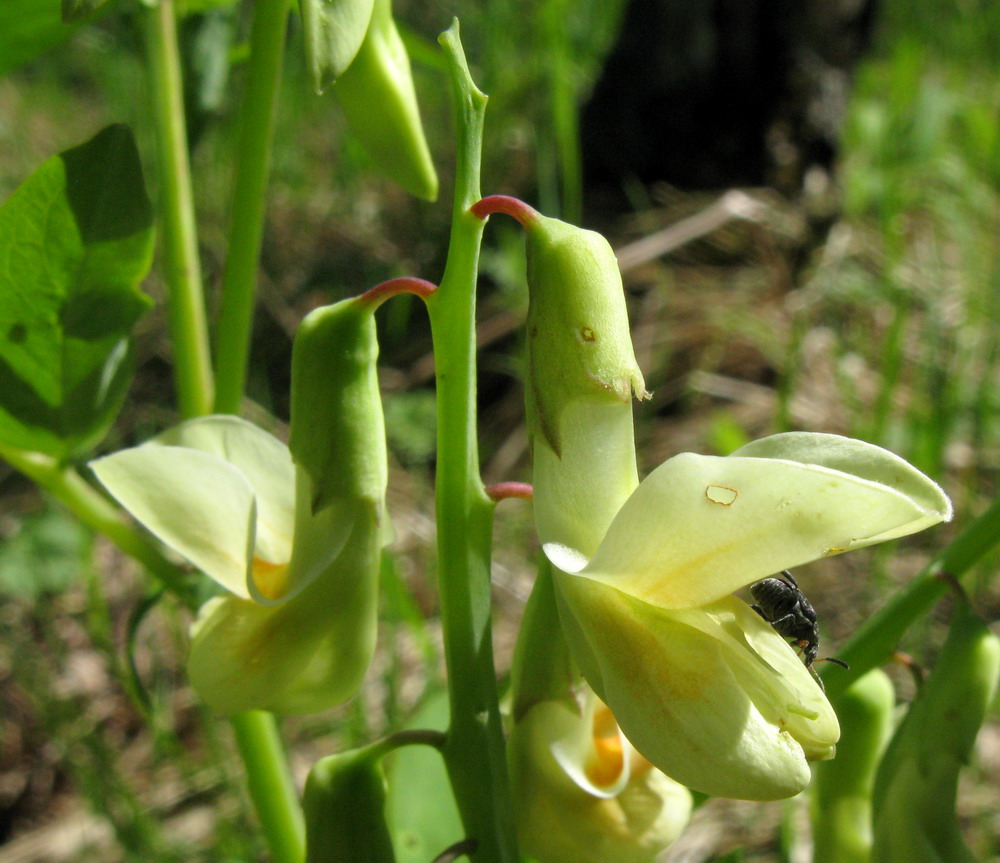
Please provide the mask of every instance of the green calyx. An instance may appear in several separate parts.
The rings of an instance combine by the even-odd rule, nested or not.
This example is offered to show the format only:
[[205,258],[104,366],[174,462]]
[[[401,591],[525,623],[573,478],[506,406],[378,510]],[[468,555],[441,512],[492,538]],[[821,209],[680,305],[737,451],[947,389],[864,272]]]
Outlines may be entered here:
[[527,322],[529,381],[527,398],[529,422],[558,456],[562,448],[560,418],[565,407],[575,400],[628,403],[633,394],[641,399],[648,395],[632,347],[621,277],[613,250],[603,236],[554,219],[540,216],[527,224],[527,257],[530,303]]
[[303,802],[306,824],[306,863],[391,863],[395,860],[391,837],[385,820],[386,784],[380,762],[380,751],[372,746],[324,757],[313,766],[306,783]]
[[385,445],[372,445],[386,438],[375,362],[378,350],[372,304],[353,298],[313,311],[301,324],[293,347],[290,449],[296,464],[307,473],[311,483],[311,506],[314,514],[338,501],[361,502],[373,509],[377,520],[381,517],[387,476]]

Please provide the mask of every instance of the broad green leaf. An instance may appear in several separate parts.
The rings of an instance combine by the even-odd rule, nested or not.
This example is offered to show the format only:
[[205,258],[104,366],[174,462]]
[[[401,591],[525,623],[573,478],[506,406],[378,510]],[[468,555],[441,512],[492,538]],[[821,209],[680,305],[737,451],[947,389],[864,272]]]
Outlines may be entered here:
[[0,441],[64,458],[87,450],[103,437],[119,408],[132,372],[129,330],[152,303],[138,288],[150,265],[153,246],[153,217],[132,132],[117,124],[104,129],[90,141],[45,161],[0,208]]
[[0,4],[0,74],[4,74],[54,47],[69,37],[77,28],[65,25],[61,19],[59,6],[55,3],[42,0],[3,0]]
[[62,0],[61,8],[62,20],[67,23],[77,22],[87,18],[90,14],[106,4],[109,0]]

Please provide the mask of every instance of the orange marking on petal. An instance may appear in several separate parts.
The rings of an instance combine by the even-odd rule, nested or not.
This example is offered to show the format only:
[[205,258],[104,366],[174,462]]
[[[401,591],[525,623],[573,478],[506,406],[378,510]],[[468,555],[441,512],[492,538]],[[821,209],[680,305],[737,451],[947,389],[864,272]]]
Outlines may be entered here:
[[616,721],[610,709],[604,706],[595,711],[593,722],[593,732],[594,752],[585,768],[585,772],[589,780],[596,786],[610,786],[619,777],[624,766],[624,756],[620,732]]
[[252,564],[252,575],[255,585],[262,596],[269,600],[276,600],[285,592],[287,585],[287,564],[276,564],[254,557]]

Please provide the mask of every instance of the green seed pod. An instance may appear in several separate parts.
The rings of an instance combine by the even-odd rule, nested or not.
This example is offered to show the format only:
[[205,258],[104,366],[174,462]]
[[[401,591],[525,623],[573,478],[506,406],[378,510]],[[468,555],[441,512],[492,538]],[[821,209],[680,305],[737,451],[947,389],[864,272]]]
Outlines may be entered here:
[[428,200],[436,200],[438,180],[423,131],[407,52],[392,17],[390,0],[376,0],[365,39],[353,61],[337,82],[335,89],[351,129],[361,142],[378,170],[416,196]]
[[835,759],[815,764],[811,791],[811,815],[814,850],[813,863],[869,863],[872,842],[871,801],[876,769],[891,734],[895,701],[894,689],[887,675],[878,668],[857,679],[834,704],[842,730]]
[[312,482],[311,507],[315,513],[336,502],[363,503],[373,508],[377,519],[381,516],[387,478],[384,423],[376,369],[378,351],[373,304],[362,299],[350,299],[312,311],[301,324],[293,347],[290,449],[297,466],[307,472]]
[[323,758],[313,766],[306,783],[303,802],[306,825],[306,863],[394,863],[395,858],[390,835],[385,819],[386,784],[378,757],[369,747]]
[[874,795],[874,841],[872,859],[884,863],[975,863],[962,838],[955,809],[959,771],[968,762],[979,729],[996,692],[1000,666],[1000,641],[965,604],[955,612],[945,644],[933,670],[893,738],[878,771]]
[[317,92],[321,93],[341,76],[355,58],[364,40],[372,16],[373,0],[299,0],[306,58]]

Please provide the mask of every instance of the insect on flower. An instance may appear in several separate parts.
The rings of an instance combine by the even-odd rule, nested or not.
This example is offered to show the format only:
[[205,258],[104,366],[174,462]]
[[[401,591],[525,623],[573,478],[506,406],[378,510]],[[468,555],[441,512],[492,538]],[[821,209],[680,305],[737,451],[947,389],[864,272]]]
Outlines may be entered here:
[[751,594],[758,604],[750,606],[773,627],[778,634],[790,640],[801,650],[804,663],[822,687],[822,682],[812,667],[817,661],[829,661],[846,668],[850,667],[844,661],[832,657],[817,659],[819,640],[817,616],[814,608],[798,586],[790,571],[785,570],[780,574],[784,578],[772,577],[763,579],[750,587]]

